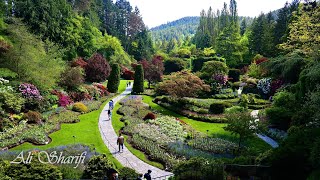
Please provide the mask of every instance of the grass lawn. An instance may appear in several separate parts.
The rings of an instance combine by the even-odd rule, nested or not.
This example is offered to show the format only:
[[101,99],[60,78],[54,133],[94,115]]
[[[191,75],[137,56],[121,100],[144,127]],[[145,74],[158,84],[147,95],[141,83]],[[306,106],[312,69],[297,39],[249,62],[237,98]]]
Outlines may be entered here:
[[[160,163],[148,160],[146,156],[143,152],[132,147],[131,144],[130,144],[125,141],[125,145],[131,153],[138,157],[141,160],[153,166],[157,167],[161,169],[164,169],[164,166]],[[115,130],[115,131],[119,136],[119,131],[123,126],[124,128],[124,123],[120,121],[120,119],[122,116],[116,113],[117,111],[121,106],[119,103],[117,103],[114,108],[112,112],[112,125]],[[126,140],[128,137],[128,136],[124,136]]]
[[[124,90],[125,92],[125,90],[127,86],[126,87],[127,83],[128,81],[129,83],[129,81],[133,83],[133,80],[120,80],[120,84],[118,89],[118,93],[122,93]],[[103,85],[107,86],[108,81],[104,81],[106,82],[102,83]]]
[[[149,96],[143,96],[143,102],[147,103],[153,109],[160,112],[162,114],[176,117],[182,120],[188,124],[196,130],[207,134],[207,130],[209,130],[208,132],[209,136],[216,137],[222,137],[237,142],[237,137],[233,135],[229,132],[224,130],[223,127],[227,126],[225,125],[227,124],[219,123],[211,123],[198,121],[191,119],[188,118],[178,114],[158,105],[158,104],[152,102],[153,98]],[[254,148],[256,152],[263,152],[266,150],[271,149],[271,146],[266,143],[262,140],[255,136],[245,142],[247,146]]]
[[[109,100],[109,98],[100,108],[100,109],[86,114],[80,115],[80,122],[73,124],[61,124],[61,130],[55,132],[50,135],[52,142],[47,145],[40,146],[36,146],[29,143],[25,143],[10,150],[27,150],[36,148],[42,150],[48,149],[53,147],[67,145],[76,143],[77,144],[84,144],[96,149],[97,152],[107,154],[111,161],[113,161],[117,168],[121,168],[122,166],[112,155],[109,150],[105,145],[101,137],[100,132],[98,128],[98,119],[102,110],[102,109]],[[73,136],[77,137],[74,140]]]

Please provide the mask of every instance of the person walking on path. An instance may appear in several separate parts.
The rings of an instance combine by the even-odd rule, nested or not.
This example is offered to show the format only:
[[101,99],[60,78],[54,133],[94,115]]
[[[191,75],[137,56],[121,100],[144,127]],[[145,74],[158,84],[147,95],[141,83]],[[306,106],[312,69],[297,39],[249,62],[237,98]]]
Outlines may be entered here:
[[122,152],[123,151],[124,137],[120,134],[117,140],[117,144],[119,147],[119,153],[122,148]]
[[144,173],[144,178],[147,180],[151,180],[151,172],[153,171],[149,170],[148,171],[145,175]]
[[114,108],[114,104],[112,99],[110,102],[109,100],[109,109],[113,110],[112,109]]
[[108,111],[108,117],[110,121],[112,116],[112,110],[111,112],[110,107]]

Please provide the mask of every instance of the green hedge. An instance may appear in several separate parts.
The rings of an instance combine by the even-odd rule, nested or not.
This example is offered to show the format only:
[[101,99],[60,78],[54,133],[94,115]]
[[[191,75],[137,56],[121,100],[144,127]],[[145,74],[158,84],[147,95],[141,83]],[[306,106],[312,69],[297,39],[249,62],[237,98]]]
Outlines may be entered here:
[[232,106],[231,104],[224,102],[216,102],[210,105],[209,113],[210,112],[214,114],[222,114],[226,108],[228,108]]

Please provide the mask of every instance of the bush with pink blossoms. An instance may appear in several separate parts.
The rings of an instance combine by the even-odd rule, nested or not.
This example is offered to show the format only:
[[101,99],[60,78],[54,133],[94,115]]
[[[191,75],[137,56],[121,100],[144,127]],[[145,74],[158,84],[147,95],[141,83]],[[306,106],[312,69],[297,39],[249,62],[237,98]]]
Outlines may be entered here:
[[42,98],[42,96],[41,96],[39,91],[35,85],[27,83],[24,83],[19,86],[19,90],[24,98],[29,99],[41,100]]
[[222,85],[226,85],[226,84],[228,80],[228,76],[224,75],[225,74],[217,73],[219,74],[214,74],[212,77],[212,79],[216,81],[217,82]]
[[65,107],[73,103],[69,96],[65,95],[61,93],[59,96],[59,101],[58,102],[59,106]]

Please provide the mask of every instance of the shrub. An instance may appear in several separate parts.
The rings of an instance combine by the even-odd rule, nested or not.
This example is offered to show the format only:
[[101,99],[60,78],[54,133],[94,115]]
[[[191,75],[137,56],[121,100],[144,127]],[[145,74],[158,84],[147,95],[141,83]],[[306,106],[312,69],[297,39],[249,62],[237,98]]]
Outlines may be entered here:
[[77,102],[85,100],[91,100],[92,98],[88,93],[82,92],[70,92],[69,95],[71,99],[75,102]]
[[61,75],[60,83],[59,84],[64,87],[65,87],[70,90],[73,89],[75,89],[81,85],[84,81],[84,73],[82,68],[80,67],[70,67],[72,68],[67,68]]
[[71,104],[72,102],[72,101],[67,95],[61,94],[60,93],[59,98],[58,105],[61,106],[65,107]]
[[134,170],[130,168],[126,167],[121,167],[123,168],[119,169],[119,178],[122,179],[126,179],[124,178],[130,179],[134,179],[138,177],[138,173]]
[[266,109],[266,113],[267,117],[271,124],[277,126],[277,128],[284,130],[287,130],[289,127],[291,121],[292,113],[285,109],[280,107],[274,107]]
[[143,120],[156,119],[156,117],[154,113],[150,112],[143,118]]
[[85,70],[86,74],[86,79],[91,82],[100,82],[104,81],[109,77],[110,71],[111,71],[110,66],[106,59],[100,54],[96,53],[88,60],[88,65],[87,65]]
[[242,94],[240,100],[239,101],[239,105],[242,107],[246,109],[248,108],[249,100],[247,95],[246,94]]
[[134,82],[132,90],[132,92],[137,94],[145,92],[144,91],[144,74],[142,65],[137,65],[135,69],[135,75]]
[[[2,91],[0,88],[0,109],[2,108],[7,111],[10,112],[20,112],[23,105],[24,105],[25,101],[21,96],[20,94],[15,93],[8,91]],[[1,115],[1,111],[0,113]]]
[[40,113],[35,111],[28,111],[26,114],[25,112],[22,118],[22,119],[29,120],[26,122],[33,124],[31,123],[37,124],[41,124],[41,121],[42,117]]
[[41,96],[39,91],[35,85],[27,83],[24,83],[19,86],[19,90],[24,98],[30,99],[34,99],[38,100],[42,99],[42,96]]
[[239,69],[230,69],[228,75],[230,79],[231,77],[231,81],[233,82],[236,82],[240,80],[240,76],[241,72]]
[[257,88],[261,90],[264,94],[269,94],[271,90],[271,78],[265,78],[260,80],[259,79],[257,86]]
[[173,73],[164,78],[165,80],[159,84],[156,88],[156,92],[161,95],[169,95],[177,97],[196,97],[200,94],[204,92],[208,92],[209,90],[209,86],[205,84],[203,80],[191,73],[187,71],[181,71],[183,72],[179,72]]
[[84,113],[88,112],[88,110],[87,106],[85,106],[82,102],[78,102],[74,104],[72,110],[76,112]]
[[71,63],[71,67],[80,67],[84,69],[85,69],[88,63],[81,57],[80,57],[76,59]]
[[212,79],[221,85],[226,85],[228,80],[228,76],[224,75],[225,74],[217,73],[219,74],[214,74],[212,77]]
[[245,111],[245,108],[240,106],[232,106],[232,107],[225,109],[225,113],[229,114],[243,112]]
[[108,81],[107,88],[109,91],[109,92],[113,93],[117,93],[120,82],[120,66],[117,64],[112,64],[112,68],[111,75],[109,77]]
[[217,161],[209,160],[202,158],[196,157],[198,158],[192,158],[186,161],[181,161],[178,165],[174,167],[173,173],[175,174],[175,178],[180,180],[195,179],[224,179],[224,172],[222,166],[222,162]]
[[87,166],[84,172],[84,177],[90,179],[102,179],[108,177],[110,169],[113,169],[114,167],[113,163],[109,160],[105,154],[103,154],[101,155],[92,157],[89,161]]
[[294,109],[296,105],[295,100],[295,95],[292,93],[286,91],[283,91],[276,93],[274,97],[273,96],[274,103],[273,101],[273,105],[277,107],[281,107],[293,110]]
[[218,74],[228,74],[228,68],[226,64],[222,62],[216,61],[207,61],[209,62],[205,62],[201,70],[202,75],[201,76],[206,79],[208,79],[213,76],[211,75]]
[[228,103],[224,102],[216,102],[212,104],[211,103],[209,111],[214,114],[222,114],[225,110],[227,108],[231,107],[232,105]]
[[165,74],[171,74],[173,72],[177,72],[182,70],[186,68],[187,66],[187,62],[179,58],[171,58],[165,61],[164,62]]
[[101,97],[103,96],[105,96],[109,95],[108,89],[103,84],[97,83],[93,83],[93,85],[97,90],[98,88],[99,94]]

